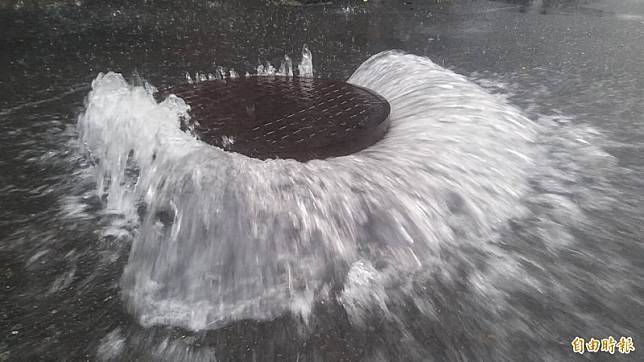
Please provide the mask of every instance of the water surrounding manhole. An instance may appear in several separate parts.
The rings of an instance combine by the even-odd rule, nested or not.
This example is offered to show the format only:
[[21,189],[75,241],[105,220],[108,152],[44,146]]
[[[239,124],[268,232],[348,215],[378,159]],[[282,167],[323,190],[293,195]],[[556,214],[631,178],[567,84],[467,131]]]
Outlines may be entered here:
[[261,159],[277,158],[304,161],[346,155],[356,152],[373,144],[383,137],[388,127],[389,104],[384,98],[366,89],[344,82],[324,79],[274,76],[262,76],[212,81],[182,85],[165,90],[162,94],[173,93],[184,99],[191,108],[190,112],[195,133],[203,141],[226,150]]

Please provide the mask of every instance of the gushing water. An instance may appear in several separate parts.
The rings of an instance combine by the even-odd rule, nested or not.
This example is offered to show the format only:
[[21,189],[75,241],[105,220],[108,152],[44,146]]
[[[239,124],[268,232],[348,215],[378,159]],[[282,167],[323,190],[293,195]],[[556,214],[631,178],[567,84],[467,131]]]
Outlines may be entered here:
[[299,75],[302,76],[309,77],[313,76],[313,70],[312,55],[310,51],[306,45],[303,47],[302,54],[302,60],[301,62],[298,66]]
[[[438,270],[447,271],[451,266],[442,259],[443,252],[468,245],[477,248],[507,220],[525,211],[519,200],[527,189],[527,170],[533,161],[531,145],[535,136],[535,126],[515,109],[465,79],[422,58],[389,52],[370,59],[358,69],[348,82],[375,90],[391,102],[391,127],[386,138],[375,146],[351,156],[301,163],[290,160],[260,161],[224,151],[201,142],[179,129],[180,117],[188,117],[188,108],[182,100],[173,96],[158,104],[146,88],[129,86],[120,75],[111,73],[97,77],[80,122],[83,139],[98,160],[99,191],[105,191],[109,206],[135,218],[141,201],[146,209],[122,280],[124,295],[130,309],[144,325],[171,324],[193,329],[215,328],[230,321],[248,318],[269,319],[290,310],[306,319],[315,301],[335,297],[329,293],[344,279],[345,287],[338,297],[356,317],[364,303],[384,304],[388,296],[369,285],[386,277],[377,275],[411,275],[419,271]],[[310,51],[299,71],[311,74]]]
[[[348,81],[376,91],[391,103],[391,127],[384,139],[371,147],[349,156],[300,163],[293,160],[256,160],[202,143],[180,129],[181,119],[189,117],[188,106],[174,95],[157,104],[151,87],[131,86],[117,73],[102,74],[93,82],[85,113],[80,118],[81,138],[94,159],[99,192],[106,198],[108,207],[122,214],[138,228],[121,281],[123,299],[142,325],[172,325],[194,330],[214,329],[242,319],[269,320],[288,313],[306,323],[316,319],[317,307],[326,303],[341,306],[353,327],[366,330],[386,320],[388,337],[400,341],[405,355],[418,360],[427,355],[418,336],[411,337],[418,319],[423,321],[423,328],[442,330],[439,343],[452,346],[467,342],[468,351],[486,351],[489,360],[508,359],[518,338],[534,342],[537,349],[561,342],[537,337],[570,330],[571,326],[597,327],[601,322],[575,311],[578,276],[590,273],[574,251],[574,232],[609,238],[600,226],[588,222],[586,211],[610,210],[615,203],[605,176],[614,170],[614,159],[593,145],[594,131],[560,127],[564,118],[543,117],[537,125],[500,96],[491,94],[464,77],[443,68],[422,57],[387,51],[364,62]],[[629,285],[619,281],[620,271],[630,265],[605,243],[591,246],[607,258],[593,265],[593,272],[602,274],[607,284],[594,286],[597,293],[629,293]],[[259,74],[290,74],[292,66],[287,58],[278,71],[266,65]],[[539,305],[548,299],[559,317],[547,319]],[[312,66],[299,64],[300,73],[312,75]],[[564,255],[572,262],[560,264],[558,255]],[[498,342],[493,350],[488,347],[489,337]],[[603,305],[606,310],[618,310],[618,305]]]

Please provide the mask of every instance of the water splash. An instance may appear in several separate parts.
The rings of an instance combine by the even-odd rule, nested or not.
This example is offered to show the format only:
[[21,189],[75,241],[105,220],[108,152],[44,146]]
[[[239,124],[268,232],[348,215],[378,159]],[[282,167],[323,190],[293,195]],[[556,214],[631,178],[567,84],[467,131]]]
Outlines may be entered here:
[[[263,62],[259,61],[253,75],[260,76],[294,76],[294,65],[292,60],[288,55],[284,55],[284,57],[278,68],[277,68],[268,61]],[[196,72],[193,78],[187,71],[185,74],[186,81],[191,84],[209,80],[225,79],[229,78],[233,79],[239,77],[239,73],[231,68],[227,73],[225,68],[221,66],[215,66],[215,71],[206,75],[202,72]],[[302,51],[302,58],[301,62],[296,64],[298,71],[298,76],[303,77],[312,77],[314,73],[313,65],[312,54],[305,44]],[[250,72],[246,72],[245,77],[251,76]]]
[[[256,75],[261,76],[269,76],[276,75],[276,71],[275,67],[269,62],[267,62],[263,65],[259,64],[256,70]],[[279,74],[278,74],[277,75],[281,75]]]
[[194,83],[194,81],[191,76],[189,72],[185,72],[185,78],[187,83],[192,84]]
[[[147,206],[122,279],[123,294],[129,308],[143,325],[170,324],[196,330],[214,328],[238,319],[270,319],[289,311],[307,320],[316,300],[335,297],[328,292],[347,277],[346,285],[340,299],[354,315],[375,300],[384,303],[362,280],[387,280],[386,275],[411,275],[423,271],[456,275],[455,266],[445,262],[444,254],[460,248],[487,248],[480,240],[495,234],[508,219],[526,212],[520,201],[528,189],[528,170],[532,165],[537,127],[514,108],[460,76],[423,58],[395,53],[386,53],[371,58],[356,71],[349,82],[380,92],[391,104],[391,130],[379,144],[351,156],[301,163],[291,160],[259,161],[203,144],[179,129],[180,118],[188,116],[186,103],[173,96],[158,104],[145,88],[129,86],[118,74],[100,75],[94,82],[85,113],[80,118],[83,139],[98,160],[97,175],[99,191],[106,192],[108,206],[136,218],[138,201]],[[363,276],[374,269],[383,274],[375,279]],[[132,177],[131,163],[137,165],[136,177]]]
[[313,77],[313,69],[312,54],[308,47],[304,44],[302,51],[302,58],[301,62],[298,66],[298,70],[299,76],[304,77]]
[[[107,209],[117,210],[133,220],[138,218],[136,209],[141,188],[147,177],[156,166],[157,149],[168,147],[175,157],[182,152],[178,145],[194,138],[185,133],[176,131],[181,118],[189,118],[187,112],[189,108],[179,97],[171,96],[159,105],[153,98],[149,88],[128,85],[120,74],[110,73],[99,75],[92,83],[92,90],[87,99],[86,112],[80,117],[79,124],[82,143],[98,165],[95,169],[99,196],[107,196]],[[149,147],[141,148],[140,143],[147,143]],[[118,137],[118,141],[113,143],[114,137]]]
[[293,75],[293,69],[292,60],[286,54],[281,64],[279,71],[279,74],[292,77]]
[[[288,55],[285,55],[278,69],[275,68],[269,61],[264,64],[259,64],[256,70],[256,75],[261,76],[271,76],[275,75],[282,76],[288,76],[292,77],[294,75],[293,68],[293,63],[291,59]],[[303,57],[302,64],[299,64],[298,65],[299,72],[299,76],[303,77],[307,77],[312,76],[313,72],[312,67],[312,60]],[[305,68],[311,70],[307,70],[308,73],[302,73],[302,69],[303,63]],[[310,51],[307,55],[311,56]]]

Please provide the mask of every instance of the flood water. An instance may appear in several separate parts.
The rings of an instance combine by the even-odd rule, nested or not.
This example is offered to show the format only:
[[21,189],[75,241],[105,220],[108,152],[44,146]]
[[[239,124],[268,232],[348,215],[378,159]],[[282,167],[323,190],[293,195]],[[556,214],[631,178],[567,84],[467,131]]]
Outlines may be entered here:
[[[0,1],[0,339],[0,360],[334,361],[507,360],[568,360],[576,357],[571,344],[574,338],[633,337],[634,353],[585,352],[584,357],[599,360],[615,357],[640,361],[644,320],[644,2],[635,0],[449,1],[370,1],[314,3],[243,1],[188,1],[104,2]],[[187,112],[184,102],[174,96],[158,103],[150,90],[220,72],[256,73],[260,63],[278,66],[286,54],[300,64],[304,43],[312,51],[314,76],[344,80],[376,91],[391,103],[391,129],[382,141],[354,155],[302,163],[291,160],[260,161],[210,147],[179,129],[179,118]]]

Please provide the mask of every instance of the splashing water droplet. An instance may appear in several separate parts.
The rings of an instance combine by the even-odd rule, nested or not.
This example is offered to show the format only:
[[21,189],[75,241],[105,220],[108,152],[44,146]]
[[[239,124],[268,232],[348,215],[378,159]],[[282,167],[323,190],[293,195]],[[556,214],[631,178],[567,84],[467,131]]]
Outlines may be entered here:
[[288,55],[285,55],[280,67],[278,75],[279,74],[280,75],[292,77],[293,75],[293,68],[292,61]]
[[312,54],[307,46],[308,45],[304,45],[302,51],[302,61],[298,66],[298,70],[299,76],[304,77],[313,77],[313,71]]
[[[291,160],[261,161],[225,151],[202,142],[180,130],[181,118],[188,116],[186,103],[172,95],[159,104],[145,89],[128,85],[119,74],[110,73],[98,76],[88,97],[87,108],[79,120],[82,140],[101,159],[96,169],[98,187],[107,193],[108,207],[138,220],[138,204],[144,201],[146,208],[123,275],[122,290],[128,308],[144,326],[168,324],[196,330],[216,328],[239,319],[271,319],[288,312],[309,318],[316,300],[333,288],[328,276],[343,272],[343,266],[354,265],[341,299],[355,322],[364,319],[364,309],[375,303],[390,303],[382,295],[396,275],[411,275],[425,268],[453,269],[440,255],[465,245],[474,250],[489,247],[478,238],[493,233],[499,222],[526,212],[520,200],[528,187],[527,170],[533,162],[535,125],[510,106],[464,78],[423,58],[391,52],[371,57],[352,76],[348,82],[377,91],[391,103],[390,132],[381,142],[354,155],[302,163]],[[311,53],[306,51],[299,73],[312,75]],[[133,162],[138,168],[137,177],[129,178],[128,168]],[[374,266],[384,258],[391,267],[383,271]]]

